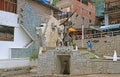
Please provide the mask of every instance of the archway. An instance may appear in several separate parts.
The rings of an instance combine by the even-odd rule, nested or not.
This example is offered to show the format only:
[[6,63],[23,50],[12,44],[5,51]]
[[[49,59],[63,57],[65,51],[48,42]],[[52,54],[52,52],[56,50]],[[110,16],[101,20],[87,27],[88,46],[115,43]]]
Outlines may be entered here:
[[60,61],[56,63],[58,64],[57,65],[59,69],[58,69],[60,74],[64,74],[62,75],[67,74],[67,75],[70,74],[70,55],[57,55],[57,58],[59,59],[56,59]]

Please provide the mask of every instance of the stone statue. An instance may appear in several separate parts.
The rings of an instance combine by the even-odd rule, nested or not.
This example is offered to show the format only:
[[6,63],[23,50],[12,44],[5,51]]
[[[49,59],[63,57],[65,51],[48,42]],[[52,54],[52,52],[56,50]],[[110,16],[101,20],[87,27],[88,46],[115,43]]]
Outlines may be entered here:
[[68,30],[70,26],[71,25],[73,24],[69,21],[67,22],[66,22],[64,26],[65,26],[64,29],[63,37],[64,36],[63,38],[63,42],[64,46],[70,46],[71,45],[73,40],[69,33],[69,30]]

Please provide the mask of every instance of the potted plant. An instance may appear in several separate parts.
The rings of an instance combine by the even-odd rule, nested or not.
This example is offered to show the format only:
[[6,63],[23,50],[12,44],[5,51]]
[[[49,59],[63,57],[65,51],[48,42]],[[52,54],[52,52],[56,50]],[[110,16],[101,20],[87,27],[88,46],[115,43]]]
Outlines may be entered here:
[[76,49],[76,43],[74,41],[73,43],[72,46],[73,44],[73,49]]

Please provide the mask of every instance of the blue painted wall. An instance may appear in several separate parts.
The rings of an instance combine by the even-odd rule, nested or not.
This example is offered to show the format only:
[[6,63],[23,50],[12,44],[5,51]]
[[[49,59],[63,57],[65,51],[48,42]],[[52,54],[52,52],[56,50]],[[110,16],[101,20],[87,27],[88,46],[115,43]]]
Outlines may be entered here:
[[34,52],[38,54],[40,45],[39,46],[39,41],[37,37],[36,32],[35,30],[37,26],[40,26],[41,22],[39,15],[38,17],[37,14],[35,12],[28,3],[24,5],[23,10],[23,23],[22,24],[23,26],[29,33],[33,38],[33,43],[29,48],[25,48],[21,49],[23,48],[17,48],[19,49],[13,48],[11,51],[11,57],[14,58],[24,58],[29,57],[32,51],[34,50]]

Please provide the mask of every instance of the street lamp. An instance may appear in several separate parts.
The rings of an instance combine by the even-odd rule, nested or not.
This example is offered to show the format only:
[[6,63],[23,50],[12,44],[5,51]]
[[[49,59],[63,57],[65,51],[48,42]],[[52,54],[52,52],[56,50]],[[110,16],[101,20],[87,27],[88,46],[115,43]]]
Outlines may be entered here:
[[82,10],[82,23],[83,21],[82,26],[82,49],[84,46],[84,22],[83,11],[83,7]]

